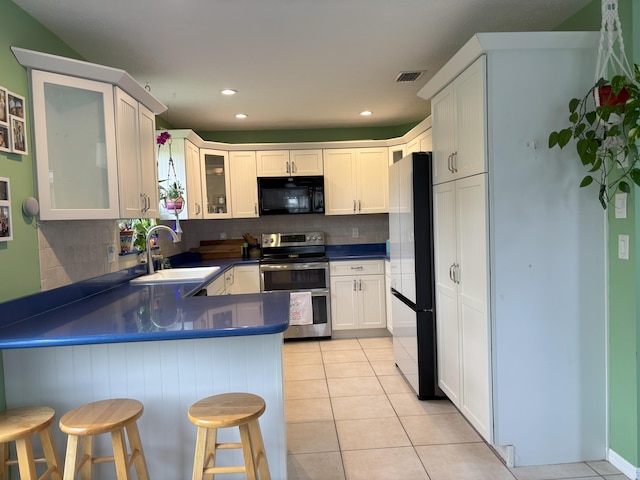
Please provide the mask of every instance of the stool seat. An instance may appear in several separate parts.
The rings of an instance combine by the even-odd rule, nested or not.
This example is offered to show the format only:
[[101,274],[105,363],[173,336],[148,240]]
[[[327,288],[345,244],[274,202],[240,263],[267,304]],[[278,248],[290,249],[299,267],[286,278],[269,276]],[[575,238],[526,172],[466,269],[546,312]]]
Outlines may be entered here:
[[94,435],[108,433],[119,428],[123,428],[128,423],[136,420],[143,414],[143,404],[137,400],[131,399],[108,399],[87,404],[79,407],[63,415],[60,421],[60,428],[64,433],[81,436],[86,435]]
[[[121,398],[101,400],[83,405],[66,413],[60,420],[59,425],[61,430],[69,436],[65,461],[64,480],[73,480],[78,472],[81,472],[82,480],[92,479],[92,468],[94,463],[115,462],[117,480],[130,480],[130,465],[134,465],[138,480],[150,480],[136,422],[143,412],[142,402],[132,399]],[[94,456],[93,447],[93,436],[110,432],[113,446],[113,456],[105,457]],[[81,458],[77,459],[80,439],[82,439]],[[125,432],[129,443],[130,453],[127,452],[127,443],[125,437]]]
[[[0,479],[9,479],[8,466],[18,464],[21,479],[25,480],[50,478],[54,480],[60,480],[62,476],[62,469],[54,443],[50,428],[56,413],[52,408],[44,406],[31,406],[11,409],[0,412],[0,450],[2,458],[2,467],[0,471]],[[39,434],[44,458],[35,458],[31,438],[34,434]],[[17,461],[9,459],[8,442],[16,442]],[[47,463],[47,469],[39,478],[36,472],[36,463]]]
[[[258,420],[266,408],[264,400],[259,396],[248,393],[227,393],[207,397],[193,404],[188,411],[188,419],[198,427],[192,480],[202,480],[205,475],[212,474],[214,479],[216,473],[220,474],[244,472],[248,480],[270,480],[270,474],[260,427]],[[215,461],[217,449],[243,449],[244,466],[235,466],[215,467]],[[241,443],[217,443],[217,428],[239,427]]]

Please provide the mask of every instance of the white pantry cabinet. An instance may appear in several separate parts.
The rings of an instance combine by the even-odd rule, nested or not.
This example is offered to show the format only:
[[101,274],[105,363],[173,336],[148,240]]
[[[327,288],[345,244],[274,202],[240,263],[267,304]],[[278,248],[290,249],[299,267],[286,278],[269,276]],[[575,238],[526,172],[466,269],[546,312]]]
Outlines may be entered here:
[[490,362],[489,321],[487,301],[486,174],[479,174],[455,181],[436,185],[433,192],[434,218],[434,249],[437,253],[435,261],[436,301],[436,325],[438,348],[438,372],[439,386],[469,420],[483,437],[488,438],[490,434],[490,387],[489,366]]
[[432,99],[433,135],[433,182],[436,184],[486,171],[485,154],[486,118],[485,96],[486,56],[481,56],[452,82]]
[[323,150],[324,164],[325,198],[325,215],[342,215],[388,213],[389,207],[388,178],[388,152],[386,147],[380,148],[330,149]]
[[254,218],[258,217],[258,195],[256,175],[256,153],[253,151],[239,152],[229,152],[230,184],[232,218]]
[[[158,176],[161,181],[173,176],[173,172],[170,167],[169,159],[172,158],[176,178],[184,186],[184,197],[187,206],[179,213],[178,218],[182,220],[203,218],[203,206],[202,197],[200,155],[199,148],[187,138],[194,134],[189,130],[170,130],[171,139],[158,149]],[[175,212],[167,210],[161,203],[160,208],[160,218],[166,220],[175,220]],[[171,141],[171,151],[167,144]],[[158,130],[157,134],[162,133]]]
[[116,138],[118,165],[120,212],[120,218],[157,218],[159,214],[159,198],[157,178],[158,178],[155,141],[155,116],[150,110],[122,90],[115,87]]
[[386,307],[384,260],[368,260],[366,261],[335,261],[330,264],[332,330],[342,330],[380,328],[386,328]]
[[[607,457],[606,406],[606,311],[605,216],[597,200],[597,192],[578,187],[583,174],[575,151],[545,148],[549,132],[566,124],[566,100],[582,95],[590,87],[599,35],[595,32],[477,33],[418,94],[433,101],[433,137],[437,168],[452,178],[450,154],[458,151],[458,178],[436,179],[434,190],[436,306],[439,370],[439,384],[464,415],[506,461],[516,466],[569,463]],[[456,100],[446,116],[441,108],[449,95]],[[487,168],[465,170],[462,165],[482,165]],[[451,113],[458,120],[452,131],[449,125]],[[460,129],[460,118],[468,125]]]
[[317,149],[313,150],[282,150],[256,151],[257,169],[257,176],[262,177],[301,176],[314,176],[323,175],[323,163],[322,150]]

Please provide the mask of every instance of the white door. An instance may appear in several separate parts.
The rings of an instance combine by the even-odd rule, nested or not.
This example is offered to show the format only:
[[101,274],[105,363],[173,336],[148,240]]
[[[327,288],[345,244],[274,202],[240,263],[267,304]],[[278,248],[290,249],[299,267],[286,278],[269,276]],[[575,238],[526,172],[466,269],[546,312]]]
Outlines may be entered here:
[[189,141],[185,139],[184,144],[184,151],[186,175],[186,192],[188,208],[188,219],[199,219],[203,218],[202,185],[199,148]]
[[456,196],[457,240],[459,269],[457,273],[458,277],[458,306],[459,310],[462,363],[461,381],[462,387],[461,410],[477,430],[485,439],[490,440],[490,345],[487,288],[488,279],[487,260],[486,174],[480,174],[456,181]]
[[159,218],[159,202],[158,179],[156,151],[155,115],[148,109],[139,103],[138,109],[139,143],[140,165],[140,186],[145,204],[143,218]]
[[350,276],[331,277],[331,301],[332,329],[336,330],[353,329],[357,328],[357,321],[358,311],[357,304],[358,294],[356,277]]
[[358,204],[357,213],[361,214],[384,213],[388,213],[389,207],[388,152],[386,148],[366,148],[362,149],[356,149],[356,167],[355,171],[356,181],[356,197]]
[[455,113],[456,123],[456,152],[453,159],[456,178],[462,178],[486,171],[485,164],[485,142],[486,134],[485,129],[486,123],[485,74],[486,57],[482,56],[454,81],[456,109]]
[[360,296],[359,328],[386,328],[385,314],[386,310],[385,305],[386,298],[385,291],[385,279],[384,275],[364,275],[358,278],[358,292]]
[[245,152],[230,152],[229,156],[231,192],[232,202],[231,201],[233,218],[253,218],[258,217],[258,201],[257,184],[256,161],[256,153],[253,151]]
[[457,264],[456,215],[456,182],[448,182],[434,186],[433,194],[434,210],[434,241],[435,261],[436,309],[438,377],[438,384],[442,390],[456,406],[460,406],[460,339],[458,313],[458,288],[454,278],[454,271]]
[[453,85],[450,85],[432,99],[433,133],[433,183],[438,184],[443,182],[452,180],[454,178],[451,169],[451,157],[455,150],[455,109]]
[[138,102],[120,89],[115,88],[116,114],[117,151],[118,159],[118,178],[120,202],[120,214],[122,218],[141,218],[146,204],[140,188],[140,169],[138,135]]
[[324,163],[325,201],[325,215],[344,215],[356,213],[357,207],[357,202],[355,190],[354,170],[355,154],[353,149],[323,150]]
[[307,175],[314,176],[323,175],[323,159],[322,150],[293,150],[289,152],[290,168],[293,174],[300,176]]

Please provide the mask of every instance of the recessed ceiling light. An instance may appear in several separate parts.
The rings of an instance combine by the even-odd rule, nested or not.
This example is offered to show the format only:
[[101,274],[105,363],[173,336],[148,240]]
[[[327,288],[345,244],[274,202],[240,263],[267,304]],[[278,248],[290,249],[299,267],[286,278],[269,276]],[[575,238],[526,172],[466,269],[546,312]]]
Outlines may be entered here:
[[233,89],[224,89],[220,92],[224,95],[229,95],[227,96],[233,95],[237,93],[237,91]]
[[372,115],[372,112],[367,110],[360,112],[360,115],[364,116],[368,116]]
[[236,114],[235,117],[239,119],[243,119],[248,117],[248,115],[247,114],[239,113],[240,114]]

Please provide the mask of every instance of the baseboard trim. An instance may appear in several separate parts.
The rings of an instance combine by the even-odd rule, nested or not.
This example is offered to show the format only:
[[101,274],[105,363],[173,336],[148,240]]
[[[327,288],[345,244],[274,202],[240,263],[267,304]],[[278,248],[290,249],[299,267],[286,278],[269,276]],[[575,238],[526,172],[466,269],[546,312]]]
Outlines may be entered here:
[[609,449],[608,454],[608,461],[615,467],[619,470],[626,476],[630,479],[635,480],[640,480],[640,469],[634,466],[613,450]]

